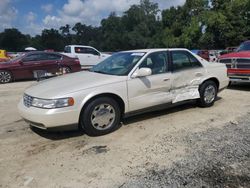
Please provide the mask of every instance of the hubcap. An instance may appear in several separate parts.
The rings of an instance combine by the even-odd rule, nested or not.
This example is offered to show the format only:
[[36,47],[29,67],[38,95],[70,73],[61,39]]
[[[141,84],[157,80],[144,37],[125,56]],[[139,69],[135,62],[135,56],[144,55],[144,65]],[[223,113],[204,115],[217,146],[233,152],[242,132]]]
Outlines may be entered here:
[[93,111],[91,115],[91,122],[93,127],[98,130],[105,130],[111,127],[115,119],[115,115],[116,116],[114,108],[109,104],[101,104],[97,106],[96,106]]
[[63,67],[62,70],[64,74],[70,73],[70,69],[67,67]]
[[208,85],[210,86],[206,87],[204,94],[204,100],[207,104],[211,103],[215,100],[216,92],[216,88],[212,85]]
[[0,82],[3,83],[7,83],[11,81],[11,77],[10,73],[3,71],[1,72],[0,73]]

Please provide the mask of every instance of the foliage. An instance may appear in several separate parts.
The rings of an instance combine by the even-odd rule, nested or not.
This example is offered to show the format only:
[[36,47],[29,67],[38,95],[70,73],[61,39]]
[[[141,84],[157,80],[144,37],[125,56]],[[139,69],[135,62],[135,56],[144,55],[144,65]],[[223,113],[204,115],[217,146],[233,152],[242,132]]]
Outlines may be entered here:
[[183,6],[173,7],[160,11],[157,3],[154,3],[149,0],[141,0],[140,4],[132,6],[119,17],[115,12],[111,12],[109,16],[101,21],[100,26],[95,27],[81,23],[77,23],[72,27],[67,24],[58,29],[44,29],[41,34],[33,37],[28,35],[24,35],[16,29],[5,29],[0,35],[0,48],[6,49],[10,51],[20,51],[29,45],[41,50],[52,49],[62,51],[64,46],[70,44],[76,44],[89,45],[105,51],[116,51],[132,49],[145,48],[176,47],[182,47],[192,49],[216,49],[239,45],[239,43],[250,38],[250,0],[187,0]]

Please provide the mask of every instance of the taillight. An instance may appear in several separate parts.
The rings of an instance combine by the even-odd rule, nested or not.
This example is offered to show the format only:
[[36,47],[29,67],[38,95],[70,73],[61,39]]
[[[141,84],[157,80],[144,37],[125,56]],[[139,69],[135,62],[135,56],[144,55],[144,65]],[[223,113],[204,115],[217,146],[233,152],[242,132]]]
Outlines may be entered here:
[[80,63],[79,59],[75,59],[75,61],[77,64],[81,64]]

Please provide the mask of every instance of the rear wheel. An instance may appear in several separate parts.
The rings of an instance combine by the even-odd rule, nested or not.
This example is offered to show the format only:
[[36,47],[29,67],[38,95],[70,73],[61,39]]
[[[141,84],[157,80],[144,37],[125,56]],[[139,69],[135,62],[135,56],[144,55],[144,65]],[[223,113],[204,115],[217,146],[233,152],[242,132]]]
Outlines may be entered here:
[[107,134],[112,132],[119,128],[121,124],[120,125],[121,112],[120,108],[118,104],[114,99],[107,97],[102,97],[94,100],[89,103],[83,110],[80,116],[80,125],[86,133],[90,136],[99,136]]
[[13,79],[11,73],[8,71],[0,71],[0,83],[2,84],[11,82]]
[[64,74],[70,73],[71,71],[72,70],[68,67],[62,67],[62,70]]
[[215,82],[210,80],[205,82],[200,86],[199,93],[200,91],[200,99],[198,99],[198,105],[202,107],[209,107],[213,105],[217,97],[218,88]]

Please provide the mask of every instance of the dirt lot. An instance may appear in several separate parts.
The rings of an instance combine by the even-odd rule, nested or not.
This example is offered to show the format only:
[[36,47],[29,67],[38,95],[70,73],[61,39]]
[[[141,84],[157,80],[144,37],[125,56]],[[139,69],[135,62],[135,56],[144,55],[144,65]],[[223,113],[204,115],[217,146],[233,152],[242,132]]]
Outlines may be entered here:
[[142,115],[127,119],[119,130],[106,136],[92,138],[78,132],[49,133],[37,130],[31,130],[27,124],[21,119],[17,112],[16,106],[24,90],[34,82],[20,82],[0,86],[0,187],[103,187],[128,187],[215,187],[250,187],[250,85],[244,84],[231,87],[219,94],[219,99],[212,108],[198,108],[192,103],[166,110]]

